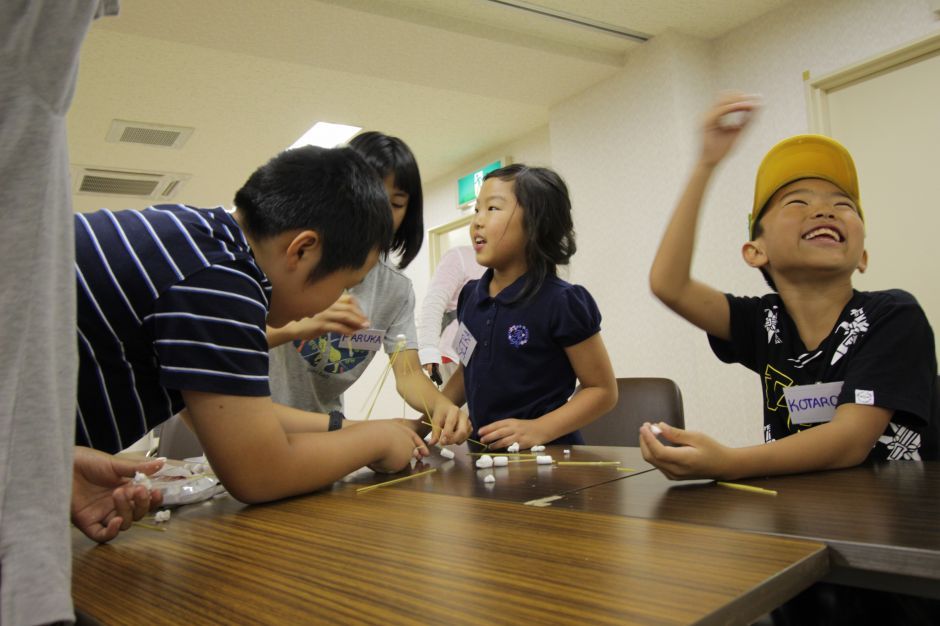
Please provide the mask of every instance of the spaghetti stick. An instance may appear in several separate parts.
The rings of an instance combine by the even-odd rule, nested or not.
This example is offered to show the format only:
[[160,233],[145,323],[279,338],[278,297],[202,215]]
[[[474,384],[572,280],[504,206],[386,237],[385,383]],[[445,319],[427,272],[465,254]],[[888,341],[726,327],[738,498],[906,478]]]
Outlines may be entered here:
[[356,491],[360,493],[381,487],[413,479],[425,475],[436,472],[436,467],[428,470],[403,477],[380,483],[359,488]]
[[618,467],[616,471],[633,472],[637,471],[634,468]]
[[389,361],[383,373],[374,390],[374,394],[371,403],[364,419],[368,420],[374,407],[389,372],[392,368],[396,359],[406,343],[404,339],[400,339],[396,344],[396,348]]
[[730,488],[759,494],[777,496],[778,492],[774,490],[766,489],[754,486],[742,484],[718,481],[716,481],[718,485]]
[[[489,445],[468,437],[468,441],[475,443],[484,447],[488,449]],[[429,421],[422,421],[422,423],[429,426],[433,429],[433,424]],[[490,453],[468,453],[472,455],[488,454]]]
[[621,461],[557,461],[556,465],[575,466],[605,466],[620,465]]
[[498,452],[467,452],[467,455],[472,456],[493,455],[506,456],[515,458],[518,457],[535,457],[540,455],[536,453],[520,453]]

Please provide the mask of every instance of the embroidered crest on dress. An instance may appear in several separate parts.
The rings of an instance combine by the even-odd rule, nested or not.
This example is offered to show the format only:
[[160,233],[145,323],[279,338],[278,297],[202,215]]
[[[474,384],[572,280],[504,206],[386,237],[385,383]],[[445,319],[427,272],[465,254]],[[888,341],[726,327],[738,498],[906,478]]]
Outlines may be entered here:
[[921,436],[907,427],[890,422],[889,427],[893,434],[886,434],[880,437],[878,441],[886,446],[888,450],[887,460],[901,460],[920,461],[919,451],[921,444]]
[[529,331],[527,327],[521,324],[509,327],[508,332],[508,339],[510,344],[515,347],[518,348],[526,344],[529,337]]
[[842,331],[846,335],[833,354],[830,365],[832,365],[839,361],[847,352],[850,346],[856,343],[860,335],[868,331],[869,325],[863,309],[850,309],[851,321],[844,321],[839,324],[836,331]]
[[770,343],[772,339],[774,344],[782,344],[777,327],[778,321],[778,317],[777,306],[774,306],[765,310],[766,316],[764,324],[764,328],[767,333],[767,342]]

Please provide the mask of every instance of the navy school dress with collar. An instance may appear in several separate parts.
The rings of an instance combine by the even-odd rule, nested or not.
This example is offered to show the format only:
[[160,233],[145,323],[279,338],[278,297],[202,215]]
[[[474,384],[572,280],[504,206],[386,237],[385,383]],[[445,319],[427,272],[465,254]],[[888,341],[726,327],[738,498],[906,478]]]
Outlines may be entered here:
[[270,396],[268,380],[268,350],[265,331],[272,285],[254,259],[247,240],[235,220],[223,208],[199,209],[182,205],[159,205],[140,211],[103,211],[75,216],[79,373],[76,443],[113,453],[125,448],[183,408],[181,390],[244,396]]
[[[548,277],[540,289],[527,301],[511,302],[525,286],[525,274],[494,297],[488,294],[494,270],[490,269],[478,280],[468,282],[461,291],[458,302],[458,318],[475,339],[476,345],[464,369],[465,392],[473,428],[472,438],[479,439],[478,429],[483,426],[507,418],[536,419],[566,403],[574,391],[577,378],[564,349],[591,337],[600,331],[601,314],[592,296],[584,287],[571,284],[557,277]],[[580,433],[575,431],[546,444],[574,445],[584,443]]]

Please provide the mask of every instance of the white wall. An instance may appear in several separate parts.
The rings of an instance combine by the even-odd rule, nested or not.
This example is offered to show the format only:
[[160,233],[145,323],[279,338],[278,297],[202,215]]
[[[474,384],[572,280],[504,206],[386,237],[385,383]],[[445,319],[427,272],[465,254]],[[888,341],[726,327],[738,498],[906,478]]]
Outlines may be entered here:
[[[507,154],[515,160],[554,166],[568,182],[572,194],[579,249],[571,265],[570,280],[586,285],[598,301],[604,317],[603,335],[618,376],[668,376],[678,382],[684,394],[688,427],[705,430],[733,446],[760,442],[760,385],[755,375],[741,367],[723,365],[710,353],[705,336],[661,306],[648,292],[647,273],[658,241],[696,153],[698,119],[718,88],[737,88],[762,94],[767,104],[759,119],[721,169],[706,201],[694,268],[696,276],[724,290],[752,294],[766,291],[759,273],[746,267],[739,258],[757,165],[764,152],[779,139],[808,130],[802,73],[818,77],[936,31],[940,24],[924,0],[798,0],[712,42],[673,33],[662,34],[630,56],[621,73],[552,109],[549,127],[519,139],[438,180],[426,183],[425,220],[429,228],[456,218],[456,177]],[[347,394],[347,406],[354,416],[386,363],[382,357]],[[420,304],[429,275],[425,249],[409,268]],[[390,380],[381,415],[399,415],[402,404],[394,399]]]
[[[500,148],[484,154],[436,180],[423,182],[425,228],[430,229],[453,221],[463,216],[457,209],[457,179],[462,176],[498,159],[510,157],[512,162],[551,166],[551,152],[547,127],[543,127],[510,141]],[[388,361],[387,357],[379,355],[359,380],[346,392],[344,400],[347,414],[354,419],[365,415],[360,410],[377,384]],[[404,272],[413,282],[416,295],[416,310],[420,306],[430,279],[428,247],[427,237],[421,251]],[[397,417],[402,415],[402,401],[396,394],[393,376],[389,374],[372,414],[373,418]],[[413,417],[418,413],[409,409],[406,414]]]

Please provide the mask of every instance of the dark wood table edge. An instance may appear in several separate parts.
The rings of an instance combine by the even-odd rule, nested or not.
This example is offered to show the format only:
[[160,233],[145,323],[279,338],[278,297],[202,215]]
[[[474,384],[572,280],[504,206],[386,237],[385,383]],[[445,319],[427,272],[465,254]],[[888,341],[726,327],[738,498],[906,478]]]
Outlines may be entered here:
[[698,626],[726,625],[737,624],[748,625],[786,602],[816,582],[825,578],[829,572],[830,565],[829,548],[821,542],[818,550],[808,557],[778,573],[773,578],[774,584],[765,584],[753,589],[695,623]]

